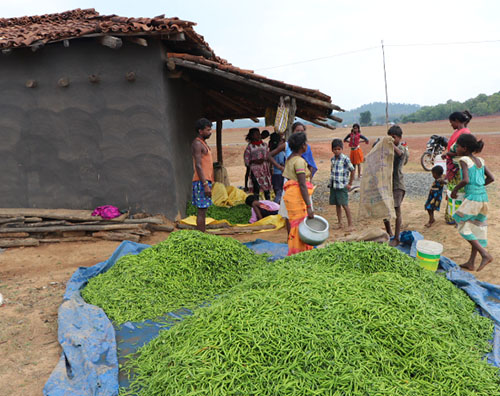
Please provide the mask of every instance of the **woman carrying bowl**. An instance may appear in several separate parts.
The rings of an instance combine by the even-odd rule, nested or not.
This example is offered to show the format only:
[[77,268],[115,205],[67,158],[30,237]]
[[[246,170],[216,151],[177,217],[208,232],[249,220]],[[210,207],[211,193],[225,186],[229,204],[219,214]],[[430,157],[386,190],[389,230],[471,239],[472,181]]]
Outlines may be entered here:
[[290,224],[290,230],[288,238],[288,255],[290,255],[313,249],[313,246],[304,243],[299,237],[299,224],[307,217],[313,219],[314,215],[311,196],[313,192],[314,188],[310,181],[311,179],[311,172],[306,161],[302,156],[307,150],[307,138],[305,132],[296,132],[289,137],[288,141],[288,145],[292,152],[285,164],[283,175],[287,180],[284,186],[284,195],[283,199],[288,213],[288,217]]

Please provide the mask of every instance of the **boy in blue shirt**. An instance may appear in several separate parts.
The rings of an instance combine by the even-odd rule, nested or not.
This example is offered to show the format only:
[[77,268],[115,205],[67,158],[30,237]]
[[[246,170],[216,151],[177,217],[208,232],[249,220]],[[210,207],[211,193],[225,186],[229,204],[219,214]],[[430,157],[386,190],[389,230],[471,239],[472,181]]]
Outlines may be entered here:
[[333,139],[332,144],[332,151],[334,155],[331,159],[331,171],[329,187],[330,189],[330,197],[329,201],[330,205],[335,205],[338,219],[339,228],[342,228],[342,208],[344,209],[347,219],[348,226],[347,231],[352,231],[353,229],[351,212],[348,206],[348,193],[352,186],[355,174],[355,169],[349,158],[344,154],[342,153],[343,147],[343,143],[341,139]]

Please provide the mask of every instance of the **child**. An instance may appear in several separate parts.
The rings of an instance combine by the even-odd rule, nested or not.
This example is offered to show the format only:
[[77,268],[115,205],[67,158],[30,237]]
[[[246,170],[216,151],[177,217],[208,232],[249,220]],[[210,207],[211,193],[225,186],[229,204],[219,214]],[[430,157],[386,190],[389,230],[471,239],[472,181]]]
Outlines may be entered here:
[[446,184],[445,178],[443,176],[444,171],[441,166],[437,165],[432,168],[432,175],[434,179],[434,182],[430,190],[428,198],[425,204],[425,208],[429,215],[429,220],[427,224],[424,225],[430,228],[435,221],[434,215],[434,211],[439,211],[442,198],[444,185]]
[[399,245],[400,241],[399,239],[400,235],[402,220],[401,205],[405,195],[405,190],[404,177],[402,171],[402,166],[408,162],[408,149],[401,141],[403,132],[400,126],[395,125],[388,129],[387,134],[393,138],[394,149],[393,172],[393,198],[396,215],[395,232],[393,235],[392,232],[391,225],[389,220],[385,219],[384,224],[387,232],[391,237],[394,236],[390,243],[391,246],[395,246]]
[[[282,167],[273,166],[273,172],[272,170],[271,180],[275,196],[274,202],[279,203],[281,200],[283,190],[284,180],[282,173],[286,160],[286,156],[284,151],[281,151],[272,158]],[[283,140],[280,134],[275,132],[270,136],[269,149],[272,151],[277,148],[282,141]]]
[[348,192],[351,188],[355,174],[355,169],[349,158],[342,153],[343,147],[343,143],[341,139],[333,139],[331,146],[334,155],[331,159],[331,171],[329,187],[330,189],[330,197],[329,201],[330,205],[335,205],[338,219],[339,228],[342,228],[342,207],[346,214],[348,225],[348,232],[353,230],[351,214],[348,205]]
[[451,193],[451,198],[455,199],[459,190],[465,186],[465,196],[463,202],[457,210],[453,217],[457,224],[457,228],[461,236],[471,244],[471,252],[469,260],[459,267],[469,270],[474,270],[474,264],[477,253],[481,255],[482,259],[477,271],[480,271],[494,259],[486,250],[487,242],[487,228],[488,196],[485,186],[493,182],[494,178],[484,163],[483,159],[473,155],[482,151],[484,144],[481,140],[479,141],[471,134],[461,134],[456,142],[456,152],[459,159],[459,164],[461,169],[462,179],[454,188]]
[[249,195],[246,199],[245,203],[252,208],[252,214],[249,223],[254,223],[259,220],[265,217],[278,214],[278,212],[280,205],[272,201],[266,200],[260,200],[254,195]]
[[350,153],[350,159],[354,167],[358,166],[358,178],[361,178],[361,164],[364,160],[363,152],[360,146],[360,140],[362,140],[367,144],[369,144],[369,140],[364,136],[360,132],[360,128],[359,124],[353,124],[353,126],[350,134],[349,134],[344,138],[344,142],[349,142],[349,146],[351,150]]

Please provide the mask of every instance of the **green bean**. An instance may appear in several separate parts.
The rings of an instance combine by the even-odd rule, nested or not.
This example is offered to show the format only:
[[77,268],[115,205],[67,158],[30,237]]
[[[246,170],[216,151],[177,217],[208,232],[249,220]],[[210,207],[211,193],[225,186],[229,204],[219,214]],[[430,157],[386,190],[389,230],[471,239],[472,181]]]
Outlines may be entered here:
[[474,302],[443,277],[421,269],[414,260],[387,246],[367,243],[335,243],[324,248],[302,253],[271,264],[254,267],[251,274],[219,297],[208,307],[196,310],[192,316],[163,332],[125,365],[136,374],[129,389],[121,389],[121,395],[257,395],[261,396],[296,395],[396,395],[496,396],[500,394],[498,369],[487,364],[482,357],[492,348],[488,342],[492,331],[492,321],[476,314]]
[[257,255],[241,243],[230,238],[222,238],[197,231],[183,230],[172,233],[168,239],[135,255],[128,255],[120,258],[110,270],[91,279],[81,293],[86,302],[102,307],[111,319],[119,323],[157,318],[169,312],[183,308],[192,309],[203,303],[214,299],[216,295],[225,291],[242,280],[252,267],[266,265],[265,257]]

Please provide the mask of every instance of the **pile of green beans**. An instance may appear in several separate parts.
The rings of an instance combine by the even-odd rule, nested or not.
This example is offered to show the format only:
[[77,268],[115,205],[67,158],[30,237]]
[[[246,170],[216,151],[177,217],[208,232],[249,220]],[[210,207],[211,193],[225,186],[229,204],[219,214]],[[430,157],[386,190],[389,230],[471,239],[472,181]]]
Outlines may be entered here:
[[141,321],[147,319],[154,319],[169,312],[183,308],[192,309],[239,283],[251,268],[268,263],[265,258],[256,254],[239,242],[231,238],[224,238],[190,230],[181,230],[171,234],[168,239],[143,251],[137,255],[128,255],[120,258],[110,270],[91,279],[81,293],[86,302],[101,307],[111,319],[118,323],[129,321]]
[[[217,220],[226,220],[232,224],[246,224],[249,222],[251,215],[251,207],[245,204],[241,204],[230,207],[221,207],[213,205],[208,208],[207,212],[207,216]],[[193,206],[189,201],[187,207],[186,214],[189,216],[197,214],[197,208]]]
[[499,369],[487,364],[483,357],[491,348],[488,341],[492,333],[492,321],[476,314],[474,303],[461,291],[443,277],[421,269],[414,260],[387,246],[367,243],[337,243],[323,248],[302,253],[253,270],[251,275],[205,308],[196,310],[194,315],[177,324],[140,349],[137,355],[126,364],[123,370],[133,373],[131,387],[121,390],[121,395],[184,395],[256,395],[263,396],[302,395],[343,395],[347,396],[390,395],[492,396],[500,394]]

